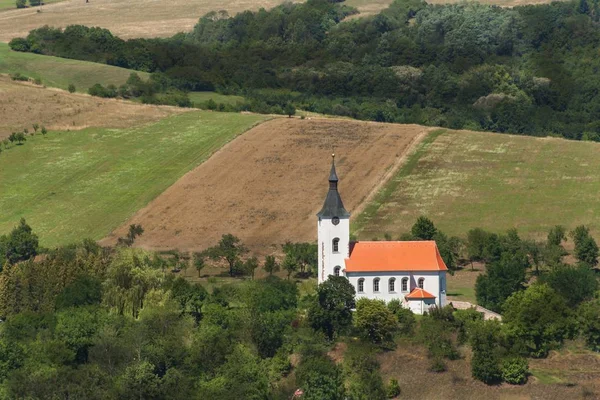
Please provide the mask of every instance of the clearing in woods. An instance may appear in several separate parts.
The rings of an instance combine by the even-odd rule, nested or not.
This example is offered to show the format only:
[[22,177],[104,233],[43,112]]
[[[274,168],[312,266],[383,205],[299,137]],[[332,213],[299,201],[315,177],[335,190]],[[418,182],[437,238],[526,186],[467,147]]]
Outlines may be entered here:
[[381,238],[386,231],[395,238],[408,231],[419,215],[426,215],[445,233],[464,237],[469,229],[477,227],[496,232],[503,232],[511,228],[517,228],[522,237],[543,238],[550,227],[559,223],[569,229],[581,224],[587,224],[595,234],[600,233],[600,214],[598,210],[598,194],[600,190],[600,144],[553,138],[542,138],[477,132],[437,130],[431,133],[407,163],[366,208],[365,212],[354,221],[353,229],[361,239]]
[[142,72],[96,63],[42,55],[12,51],[6,43],[0,43],[0,73],[9,74],[19,73],[34,79],[39,77],[44,85],[67,89],[69,84],[73,83],[78,91],[87,93],[88,88],[97,83],[105,85],[113,84],[117,87],[125,83],[132,72],[136,72],[144,80],[148,79],[149,73]]
[[23,216],[40,237],[40,245],[48,247],[75,242],[84,238],[99,239],[108,234],[189,171],[197,166],[223,145],[255,124],[264,120],[265,116],[193,111],[169,117],[150,125],[122,129],[90,128],[80,131],[51,131],[44,137],[40,134],[28,138],[23,146],[14,145],[0,153],[0,232],[9,232]]
[[[37,8],[3,11],[0,15],[0,41],[9,42],[13,37],[25,37],[30,30],[46,25],[57,27],[63,27],[74,24],[107,28],[114,34],[123,38],[152,37],[168,37],[180,32],[190,31],[197,22],[200,17],[211,11],[226,10],[232,15],[245,10],[257,10],[261,8],[271,8],[281,4],[284,0],[137,0],[134,4],[129,0],[90,0],[89,4],[83,0],[68,0],[44,6],[43,12],[37,12]],[[388,7],[393,0],[348,0],[344,3],[359,9],[361,16],[375,14]],[[514,6],[528,4],[549,3],[549,0],[480,0],[481,3],[503,6]],[[433,0],[432,3],[454,3],[462,0]]]
[[51,130],[78,130],[89,127],[127,128],[157,121],[170,115],[189,111],[177,107],[146,105],[115,99],[104,99],[76,93],[72,94],[58,89],[45,88],[24,82],[12,81],[9,77],[0,75],[0,140],[9,136],[11,132],[22,131],[26,128],[33,133],[33,123]]
[[135,245],[150,249],[201,250],[215,244],[225,232],[239,236],[257,255],[279,251],[279,245],[288,241],[313,241],[316,234],[316,214],[322,205],[328,188],[327,180],[333,147],[337,153],[336,162],[340,179],[340,190],[347,209],[354,212],[374,189],[392,173],[410,147],[424,136],[429,129],[421,126],[373,123],[346,120],[281,118],[273,120],[254,128],[227,145],[205,162],[182,178],[134,216],[103,242],[108,245],[124,234],[131,223],[141,224],[146,232],[137,240]]

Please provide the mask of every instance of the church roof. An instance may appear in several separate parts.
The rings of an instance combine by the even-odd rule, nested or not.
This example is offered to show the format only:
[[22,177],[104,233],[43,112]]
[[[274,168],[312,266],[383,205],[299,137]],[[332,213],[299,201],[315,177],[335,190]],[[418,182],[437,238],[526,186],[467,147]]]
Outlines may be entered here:
[[447,271],[448,269],[443,260],[436,245],[435,241],[358,241],[350,244],[350,256],[345,261],[345,268],[346,272],[377,272],[400,271]]
[[405,296],[405,298],[409,300],[430,299],[435,299],[436,297],[423,289],[419,288],[415,288],[412,292]]
[[335,159],[333,159],[329,178],[329,190],[322,208],[317,215],[321,218],[331,218],[335,217],[342,218],[346,218],[350,217],[350,213],[345,209],[341,198],[337,188],[338,182],[338,178],[335,167]]

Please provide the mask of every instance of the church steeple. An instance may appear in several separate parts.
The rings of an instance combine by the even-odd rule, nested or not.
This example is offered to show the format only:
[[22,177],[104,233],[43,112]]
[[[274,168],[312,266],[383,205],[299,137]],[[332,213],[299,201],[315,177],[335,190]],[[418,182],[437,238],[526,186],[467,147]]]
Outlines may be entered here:
[[329,189],[323,206],[321,210],[317,215],[320,218],[331,218],[335,217],[340,218],[347,218],[351,215],[344,207],[342,200],[338,191],[338,182],[339,180],[336,172],[335,163],[335,154],[332,154],[332,163],[329,178]]

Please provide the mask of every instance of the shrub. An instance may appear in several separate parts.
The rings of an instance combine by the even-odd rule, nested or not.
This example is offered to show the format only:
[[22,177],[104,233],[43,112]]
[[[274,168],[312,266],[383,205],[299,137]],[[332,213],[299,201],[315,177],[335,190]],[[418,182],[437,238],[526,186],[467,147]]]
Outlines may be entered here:
[[26,0],[16,0],[16,7],[19,8],[26,8]]
[[398,330],[401,334],[406,335],[411,335],[414,333],[414,329],[416,325],[416,318],[411,310],[403,307],[398,300],[393,300],[388,303],[389,310],[393,313],[397,320],[399,325]]
[[29,0],[30,6],[34,7],[35,6],[40,6],[42,2],[42,0]]
[[397,322],[390,310],[388,309],[383,301],[363,298],[356,302],[355,325],[364,337],[374,343],[382,343],[391,340],[393,332],[397,329]]
[[392,398],[398,397],[400,395],[401,391],[399,384],[397,380],[392,378],[389,383],[387,389],[387,397],[391,399]]
[[9,42],[9,46],[13,51],[28,52],[30,49],[30,45],[28,41],[26,39],[22,38],[14,38]]
[[42,83],[42,80],[39,78],[35,78],[33,81],[33,83],[36,85],[40,85],[41,87]]
[[516,357],[503,360],[501,367],[502,373],[502,379],[506,382],[512,384],[522,384],[526,383],[529,372],[528,367],[528,363],[526,359],[522,357]]
[[74,93],[76,90],[76,86],[72,83],[68,85],[68,90],[70,93]]
[[10,76],[12,80],[17,81],[29,81],[30,78],[27,76],[20,74],[22,73],[16,72],[18,73],[11,74]]

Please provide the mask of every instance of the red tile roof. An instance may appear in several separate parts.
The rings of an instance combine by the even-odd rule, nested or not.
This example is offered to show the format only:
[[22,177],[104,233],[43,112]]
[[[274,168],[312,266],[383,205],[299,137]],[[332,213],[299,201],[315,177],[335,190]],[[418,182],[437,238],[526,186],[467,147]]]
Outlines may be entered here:
[[416,300],[423,299],[435,299],[436,297],[428,292],[420,288],[415,288],[412,292],[405,296],[406,299]]
[[435,241],[363,241],[352,243],[350,247],[350,257],[345,260],[345,267],[346,272],[375,272],[398,271],[447,271],[447,267],[441,257]]

